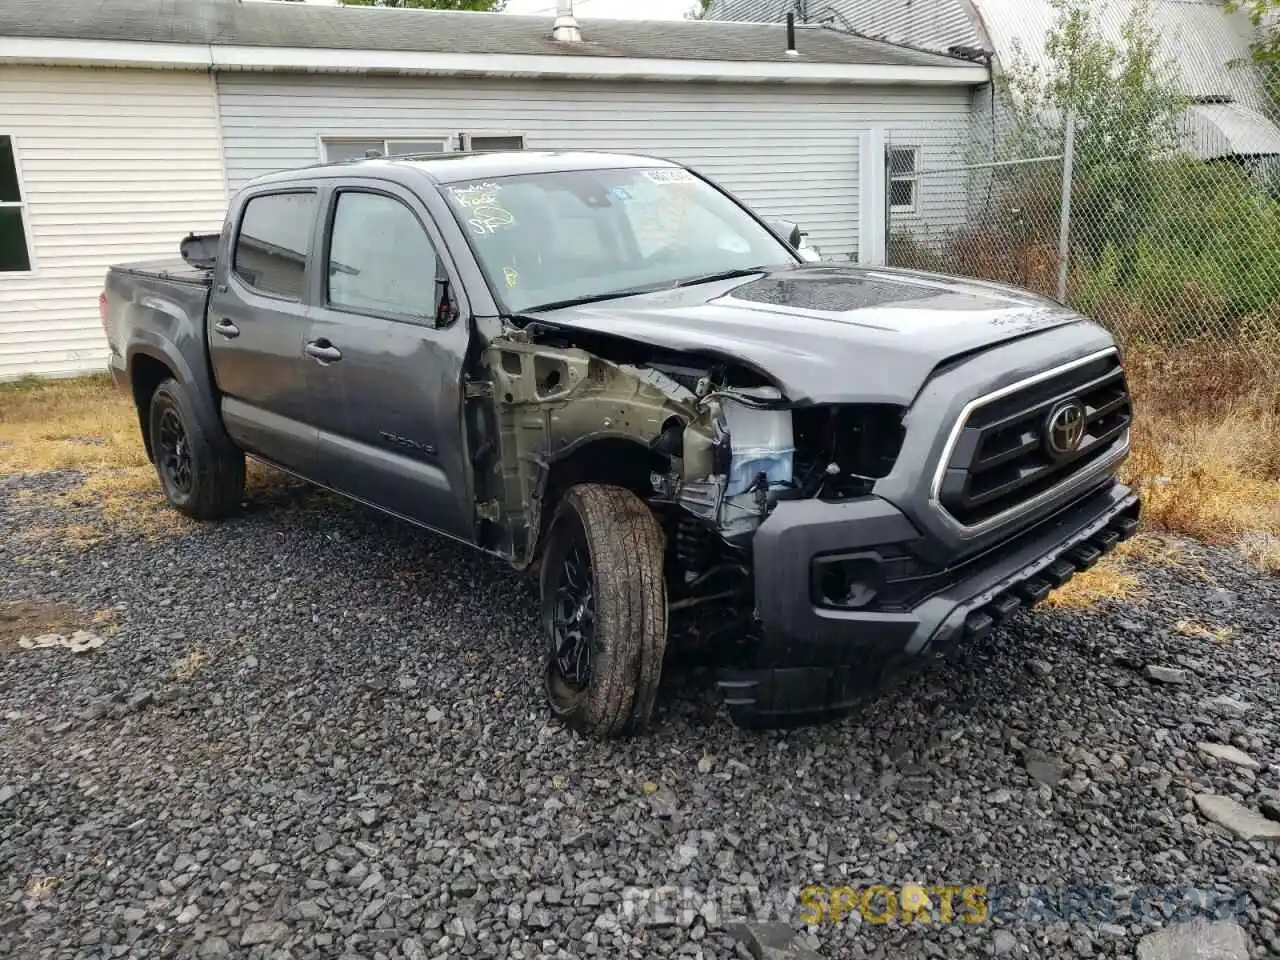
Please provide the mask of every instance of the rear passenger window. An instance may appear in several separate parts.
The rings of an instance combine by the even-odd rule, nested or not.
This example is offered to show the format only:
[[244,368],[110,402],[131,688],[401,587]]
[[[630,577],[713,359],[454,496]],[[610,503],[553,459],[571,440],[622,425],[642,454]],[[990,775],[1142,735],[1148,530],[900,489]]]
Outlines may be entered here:
[[317,201],[314,193],[294,193],[256,196],[246,204],[237,238],[233,259],[233,270],[238,278],[256,290],[271,295],[301,301],[303,297],[306,265],[310,250]]
[[339,194],[333,223],[328,262],[328,299],[332,306],[354,311],[411,318],[431,318],[434,308],[438,257],[418,217],[397,199],[378,194],[349,191]]

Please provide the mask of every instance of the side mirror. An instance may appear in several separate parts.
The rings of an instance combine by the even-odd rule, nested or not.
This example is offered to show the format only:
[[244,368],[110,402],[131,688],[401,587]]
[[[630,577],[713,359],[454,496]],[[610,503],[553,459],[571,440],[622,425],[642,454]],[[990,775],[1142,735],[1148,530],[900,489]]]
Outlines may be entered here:
[[802,242],[802,232],[800,226],[792,221],[782,220],[772,220],[769,225],[778,233],[781,234],[790,246],[794,249],[798,250]]
[[440,328],[449,326],[458,319],[458,310],[448,278],[442,276],[436,278],[435,287],[434,322],[436,327]]

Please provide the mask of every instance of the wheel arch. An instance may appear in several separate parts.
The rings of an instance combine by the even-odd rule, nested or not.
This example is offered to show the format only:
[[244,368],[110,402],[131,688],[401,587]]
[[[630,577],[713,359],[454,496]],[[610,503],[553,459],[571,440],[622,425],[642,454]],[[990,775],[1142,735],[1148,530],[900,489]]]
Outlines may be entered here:
[[164,341],[152,341],[148,339],[136,342],[128,349],[126,360],[129,381],[148,459],[153,458],[149,426],[149,413],[150,403],[156,389],[167,379],[174,379],[184,386],[196,417],[209,436],[230,445],[218,415],[211,388],[207,383],[203,384],[176,349]]
[[652,495],[652,473],[669,470],[670,460],[631,435],[611,432],[593,434],[579,439],[563,448],[548,463],[540,503],[539,533],[532,560],[533,567],[539,563],[545,546],[546,536],[560,501],[566,491],[576,484],[590,483],[620,487],[631,491],[643,500]]

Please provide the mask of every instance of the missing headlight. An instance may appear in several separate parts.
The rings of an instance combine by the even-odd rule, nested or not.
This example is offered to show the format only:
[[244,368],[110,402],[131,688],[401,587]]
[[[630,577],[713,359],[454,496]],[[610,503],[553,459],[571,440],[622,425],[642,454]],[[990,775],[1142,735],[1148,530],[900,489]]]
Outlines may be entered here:
[[[731,458],[726,490],[727,497],[744,493],[758,484],[762,476],[769,487],[791,485],[793,478],[794,441],[791,411],[784,409],[762,409],[746,405],[726,396],[722,402],[730,442]],[[765,402],[780,400],[782,394],[775,388],[762,387],[735,391],[740,395],[745,395]]]
[[822,405],[793,410],[794,476],[799,497],[829,500],[843,500],[869,494],[876,480],[892,471],[902,446],[904,435],[902,420],[906,408],[885,404],[863,404],[859,405]]

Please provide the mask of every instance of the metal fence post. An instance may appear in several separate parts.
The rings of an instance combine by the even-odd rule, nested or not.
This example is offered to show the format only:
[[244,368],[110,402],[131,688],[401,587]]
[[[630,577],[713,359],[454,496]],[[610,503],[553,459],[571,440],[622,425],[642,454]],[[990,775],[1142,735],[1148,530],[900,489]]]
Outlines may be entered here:
[[1075,110],[1071,109],[1067,113],[1063,154],[1062,181],[1060,221],[1058,278],[1057,295],[1059,300],[1065,302],[1067,298],[1070,247],[1070,235],[1076,120]]

